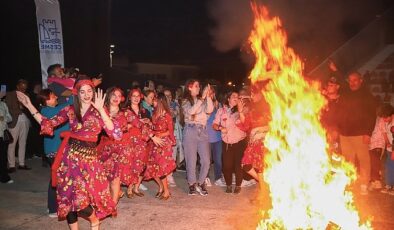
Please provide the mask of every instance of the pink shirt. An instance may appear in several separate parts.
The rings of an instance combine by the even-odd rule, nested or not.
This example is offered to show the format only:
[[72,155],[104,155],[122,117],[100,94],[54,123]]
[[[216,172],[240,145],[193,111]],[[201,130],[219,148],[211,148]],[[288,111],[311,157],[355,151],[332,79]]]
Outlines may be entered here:
[[225,143],[230,144],[234,144],[246,138],[246,132],[243,131],[236,125],[239,120],[239,113],[237,112],[232,113],[230,108],[228,106],[224,106],[224,107],[218,109],[213,124],[216,124],[221,126],[227,129],[227,133],[222,132],[222,139]]
[[383,119],[378,117],[376,120],[375,127],[373,131],[371,136],[369,148],[370,150],[378,148],[382,148],[383,149],[385,148],[385,144],[384,135],[387,135],[387,125],[384,121]]

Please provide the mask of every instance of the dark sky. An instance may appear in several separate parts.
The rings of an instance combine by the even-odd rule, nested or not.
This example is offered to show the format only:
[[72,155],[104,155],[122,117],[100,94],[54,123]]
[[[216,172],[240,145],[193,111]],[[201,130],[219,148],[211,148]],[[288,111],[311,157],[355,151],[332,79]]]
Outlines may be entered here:
[[[111,31],[111,40],[116,46],[115,55],[122,54],[129,56],[132,62],[149,62],[183,64],[192,64],[200,66],[202,71],[202,77],[213,77],[221,79],[240,78],[246,77],[250,68],[241,57],[241,47],[245,48],[245,41],[252,23],[248,1],[242,0],[174,0],[164,1],[156,0],[138,1],[112,0]],[[385,0],[278,0],[274,1],[259,1],[268,5],[273,14],[279,16],[283,21],[284,28],[288,31],[290,44],[306,62],[307,67],[316,65],[323,59],[355,34],[369,22],[391,5],[393,1]]]
[[213,26],[213,21],[209,18],[207,10],[207,1],[183,1],[179,0],[169,1],[122,1],[116,0],[112,2],[111,28],[112,34],[112,42],[116,45],[115,54],[127,54],[132,62],[149,62],[183,64],[190,64],[202,66],[202,76],[207,77],[226,76],[230,74],[234,76],[244,75],[245,70],[239,57],[239,53],[237,49],[226,53],[217,52],[211,44],[211,37],[208,30]]
[[[245,41],[250,31],[252,20],[248,0],[146,0],[142,1],[120,0],[59,0],[61,8],[66,67],[78,67],[85,73],[93,76],[98,73],[108,73],[109,60],[108,47],[110,43],[116,44],[115,55],[127,55],[132,62],[140,62],[186,64],[197,65],[201,70],[201,78],[215,78],[223,80],[240,80],[248,75],[252,58],[246,58],[247,45]],[[394,0],[271,0],[262,2],[267,4],[272,14],[280,17],[283,21],[283,25],[289,35],[290,44],[302,58],[306,60],[306,67],[312,67],[320,62],[392,4]],[[25,78],[32,82],[40,81],[41,76],[34,0],[19,0],[17,1],[0,1],[0,11],[3,18],[2,22],[1,45],[2,54],[0,62],[2,71],[0,82],[11,86],[20,78]]]

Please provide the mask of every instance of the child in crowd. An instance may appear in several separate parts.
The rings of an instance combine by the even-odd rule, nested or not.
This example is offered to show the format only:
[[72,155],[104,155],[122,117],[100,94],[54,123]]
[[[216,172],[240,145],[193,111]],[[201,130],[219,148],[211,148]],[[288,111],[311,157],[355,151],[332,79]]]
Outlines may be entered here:
[[387,193],[392,192],[392,188],[391,184],[394,185],[394,183],[390,183],[386,175],[382,175],[388,170],[384,170],[384,162],[388,162],[389,158],[386,157],[386,155],[391,156],[392,148],[392,142],[393,138],[390,132],[390,129],[392,125],[392,121],[393,107],[388,104],[384,104],[379,108],[375,126],[374,130],[372,134],[369,148],[369,152],[371,161],[371,181],[369,186],[370,190],[377,189],[381,189],[383,179],[385,179],[386,184],[386,188],[382,190],[383,193]]
[[383,193],[387,193],[390,195],[394,195],[394,158],[392,144],[393,146],[394,127],[394,123],[393,118],[394,110],[392,106],[388,105],[388,108],[389,106],[391,112],[391,116],[387,117],[386,120],[386,131],[388,138],[389,142],[386,146],[386,151],[382,158],[384,161],[384,170],[381,171],[384,172],[384,177],[386,185],[384,189],[380,191]]

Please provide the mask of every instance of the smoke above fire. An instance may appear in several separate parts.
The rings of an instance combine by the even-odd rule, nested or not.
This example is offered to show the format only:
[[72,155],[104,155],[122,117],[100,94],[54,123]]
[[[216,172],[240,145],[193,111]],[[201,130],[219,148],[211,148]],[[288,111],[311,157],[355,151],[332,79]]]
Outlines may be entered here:
[[[367,0],[368,1],[351,0],[347,1],[339,0],[291,0],[259,1],[254,1],[266,5],[274,15],[280,16],[287,31],[289,36],[289,43],[300,54],[304,61],[309,62],[314,61],[311,59],[318,59],[325,58],[332,52],[353,36],[365,25],[374,18],[377,13],[383,9],[383,0],[379,1]],[[214,23],[213,27],[210,31],[212,38],[212,44],[219,52],[226,52],[235,49],[240,49],[247,52],[245,44],[249,32],[252,27],[253,19],[252,12],[250,8],[250,1],[244,0],[213,0],[208,3],[208,11]],[[247,64],[251,62],[250,58],[243,58]]]

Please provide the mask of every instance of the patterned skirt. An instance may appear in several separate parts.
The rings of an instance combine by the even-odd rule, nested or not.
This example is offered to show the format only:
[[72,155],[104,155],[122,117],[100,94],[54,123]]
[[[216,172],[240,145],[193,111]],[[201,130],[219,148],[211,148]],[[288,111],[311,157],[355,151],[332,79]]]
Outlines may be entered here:
[[149,142],[149,158],[147,164],[146,170],[144,174],[144,179],[148,180],[156,177],[160,177],[168,175],[175,170],[176,164],[172,154],[173,153],[172,142],[167,136],[164,139],[165,146],[156,146],[153,142]]
[[143,174],[146,169],[146,165],[148,161],[148,155],[147,142],[139,138],[132,138],[132,142],[131,144],[129,158],[131,163],[130,176],[130,184],[134,184],[138,182],[139,177],[145,175]]
[[95,143],[70,139],[65,149],[60,166],[57,171],[57,193],[58,213],[59,219],[64,219],[69,212],[74,211],[79,211],[90,205],[92,205],[98,218],[102,219],[116,211],[115,205],[110,194],[109,185],[107,177],[101,163],[98,159]]
[[107,144],[102,148],[101,155],[101,161],[103,162],[103,166],[108,179],[110,182],[116,178],[120,178],[122,184],[130,185],[130,176],[131,172],[130,161],[130,146],[123,143],[116,142],[112,142],[114,143]]
[[259,173],[263,172],[264,164],[264,154],[266,150],[263,143],[267,129],[266,127],[259,127],[252,129],[250,138],[241,162],[242,166],[245,165],[252,165],[253,168]]

